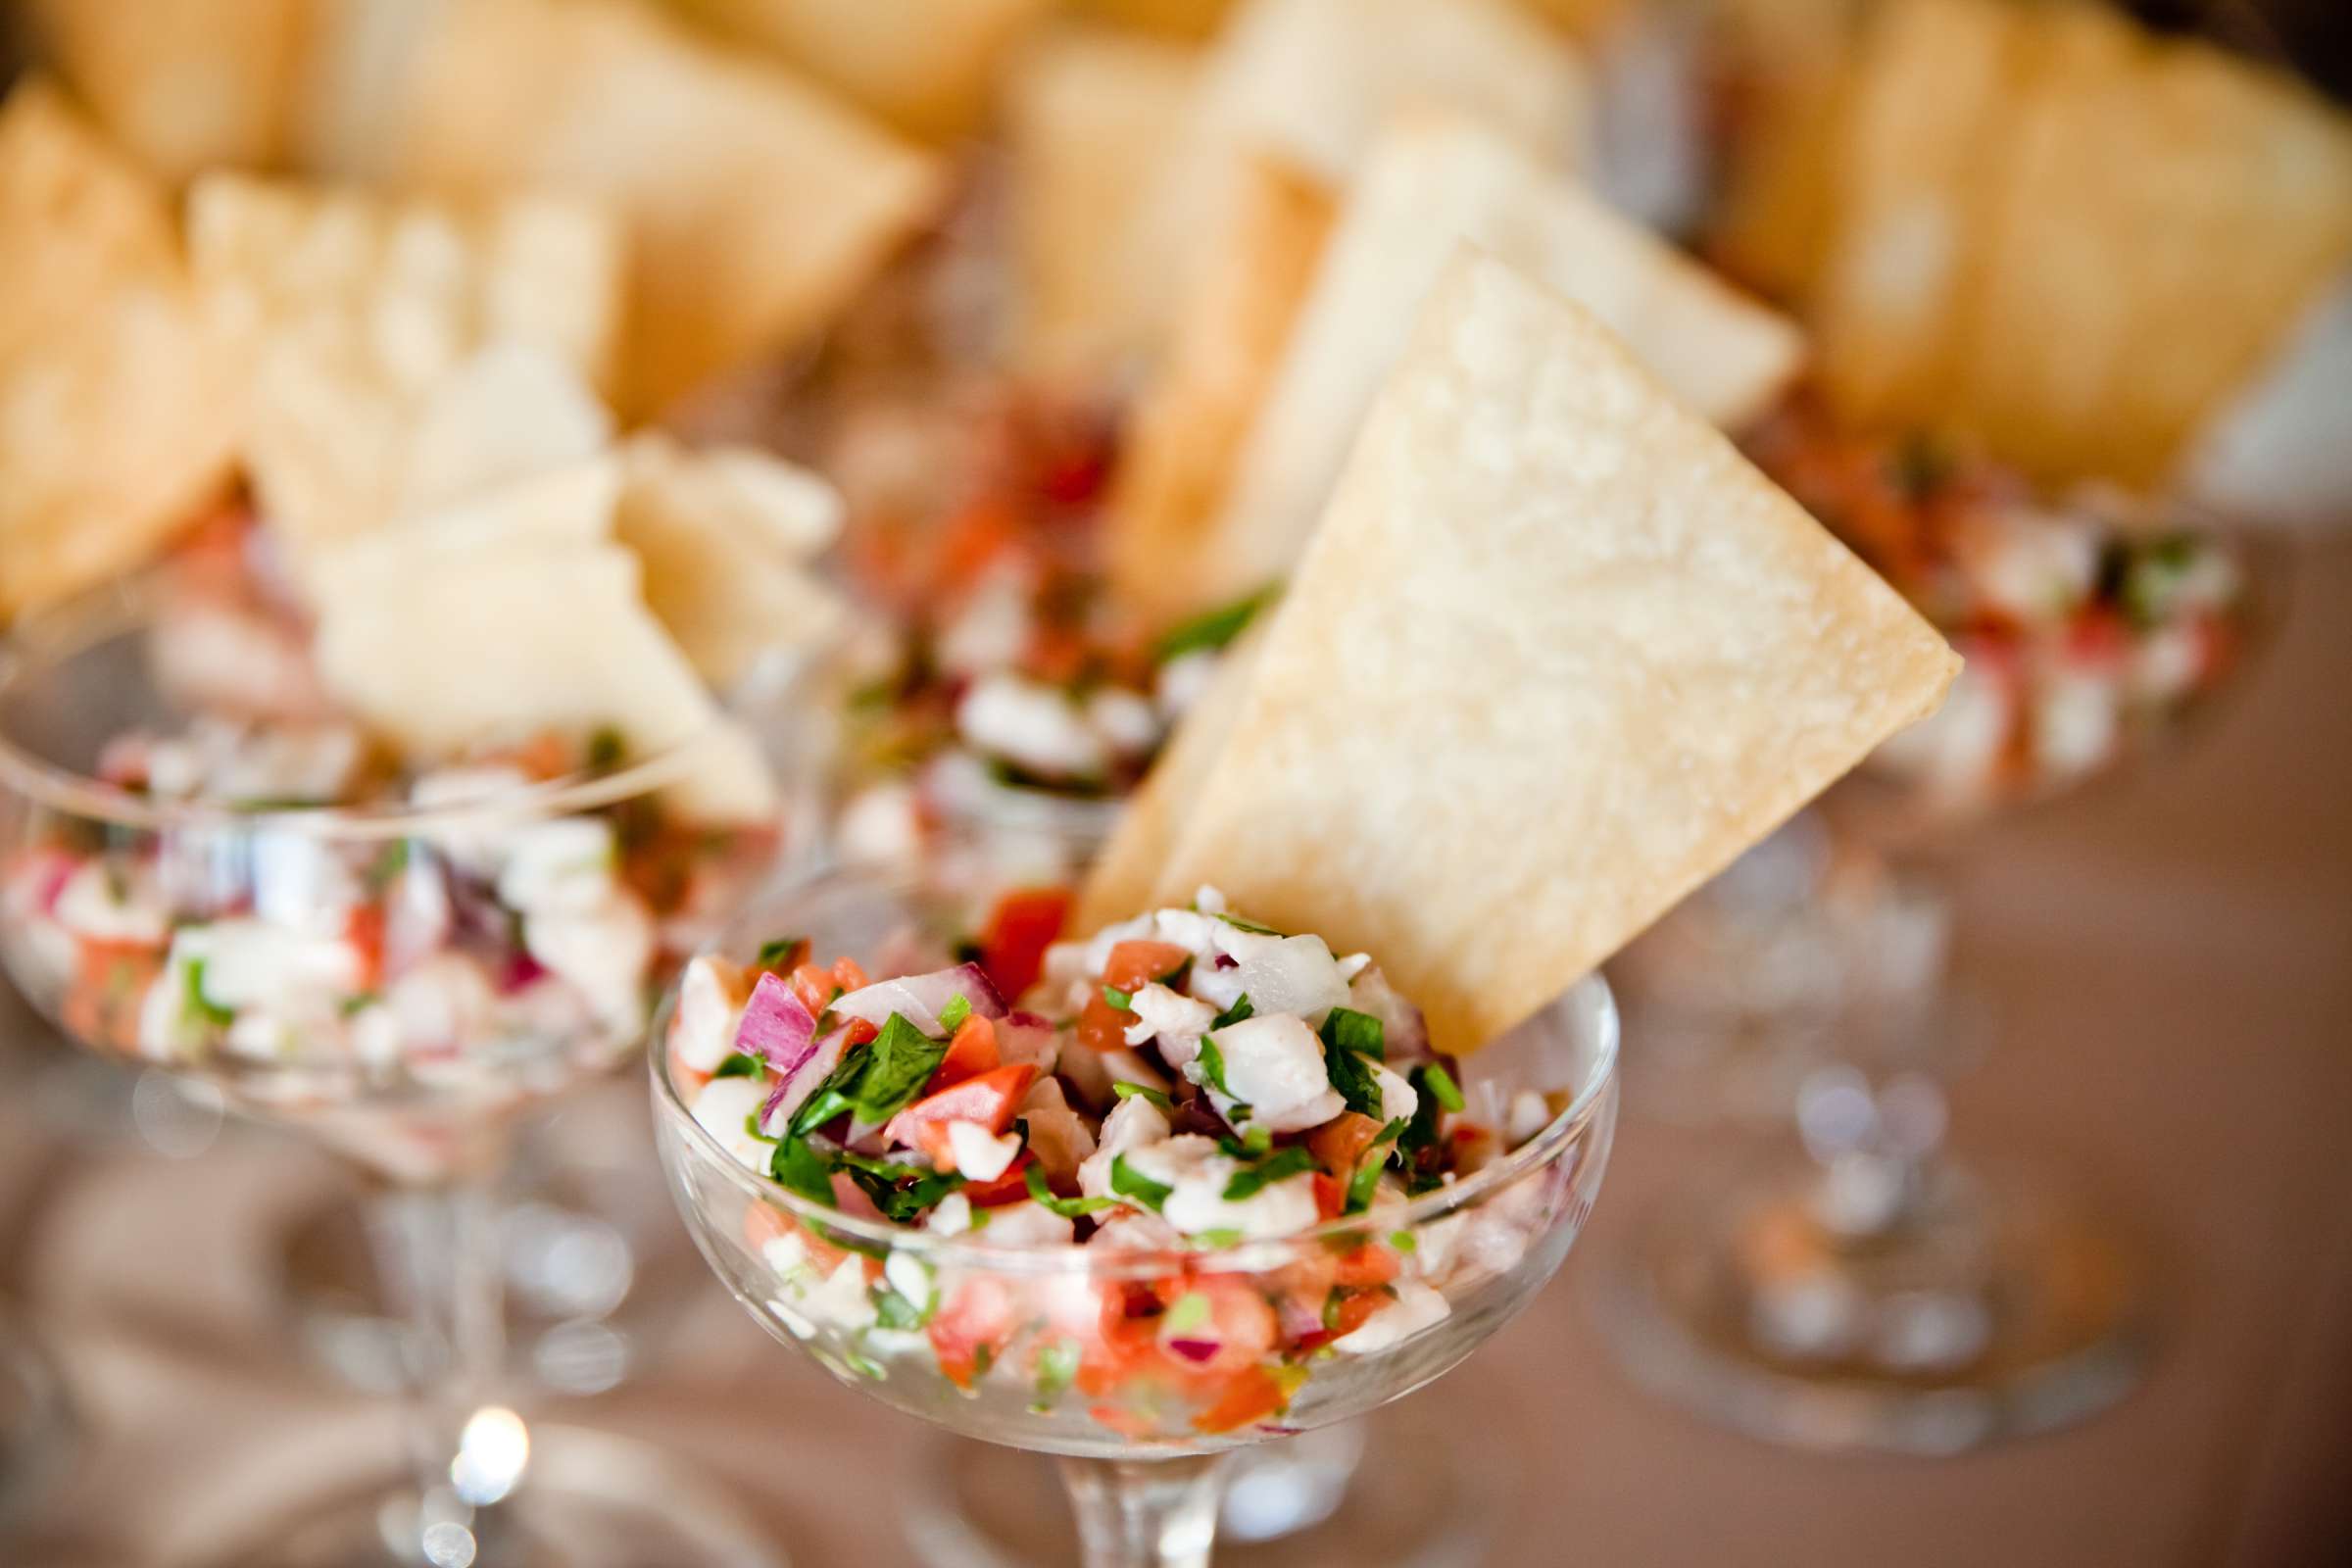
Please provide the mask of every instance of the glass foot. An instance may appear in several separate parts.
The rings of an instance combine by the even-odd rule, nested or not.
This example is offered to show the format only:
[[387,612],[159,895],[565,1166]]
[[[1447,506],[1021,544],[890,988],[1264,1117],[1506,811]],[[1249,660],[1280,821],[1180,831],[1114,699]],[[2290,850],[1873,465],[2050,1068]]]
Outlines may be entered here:
[[[644,1132],[642,1102],[631,1096],[625,1128],[607,1130],[611,1107],[567,1108],[526,1139],[508,1181],[500,1219],[512,1374],[531,1386],[576,1396],[605,1393],[638,1372],[699,1289],[703,1267],[662,1195]],[[385,1299],[362,1210],[368,1195],[355,1187],[328,1193],[277,1237],[277,1277],[282,1307],[307,1356],[333,1377],[370,1393],[394,1394],[404,1382],[404,1329]]]
[[[414,1491],[380,1476],[324,1492],[323,1499],[283,1511],[256,1529],[248,1522],[172,1559],[220,1568],[786,1568],[787,1558],[767,1542],[757,1523],[692,1469],[631,1440],[579,1429],[552,1426],[533,1428],[529,1467],[522,1489],[484,1522],[430,1517]],[[283,1495],[257,1476],[254,1513],[269,1513],[265,1500]]]
[[1839,1231],[1821,1216],[1855,1212],[1857,1195],[1825,1184],[1821,1168],[1791,1157],[1665,1205],[1603,1284],[1602,1321],[1628,1369],[1642,1382],[1713,1418],[1770,1440],[1818,1448],[1946,1454],[2073,1423],[2115,1403],[2136,1384],[2145,1354],[2146,1277],[2137,1252],[2038,1184],[2006,1170],[1984,1179],[1940,1166],[1895,1223],[1866,1235]]
[[[1465,1568],[1484,1560],[1511,1490],[1512,1477],[1490,1445],[1475,1445],[1476,1464],[1456,1425],[1449,1440],[1411,1406],[1231,1454],[1215,1553],[1217,1568]],[[1010,1448],[963,1441],[942,1441],[931,1455],[932,1485],[917,1489],[905,1523],[917,1555],[936,1568],[1073,1568],[1079,1563],[1076,1532],[1051,1458]],[[1443,1399],[1426,1394],[1415,1404]]]

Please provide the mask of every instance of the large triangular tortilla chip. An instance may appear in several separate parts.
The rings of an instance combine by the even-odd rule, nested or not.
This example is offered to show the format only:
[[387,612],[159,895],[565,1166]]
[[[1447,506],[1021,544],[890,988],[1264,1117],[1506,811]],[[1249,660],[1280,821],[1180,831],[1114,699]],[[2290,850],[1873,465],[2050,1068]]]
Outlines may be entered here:
[[1209,525],[1225,504],[1234,469],[1282,360],[1297,315],[1311,286],[1335,214],[1331,195],[1317,182],[1265,156],[1250,160],[1225,241],[1209,250],[1188,288],[1165,362],[1141,398],[1126,437],[1106,524],[1109,579],[1118,601],[1152,624],[1167,625],[1207,607],[1202,598],[1224,575],[1200,560]]
[[633,277],[623,413],[655,415],[710,380],[805,339],[847,300],[932,210],[942,187],[938,163],[780,66],[735,55],[626,0],[478,0],[418,6],[406,0],[341,0],[312,90],[311,146],[395,181],[478,197],[519,188],[560,190],[607,206],[629,221]]
[[532,514],[504,524],[485,516],[493,502],[473,503],[466,517],[429,519],[320,549],[314,569],[318,669],[330,693],[355,715],[416,757],[449,757],[480,745],[552,731],[580,737],[611,726],[637,756],[677,752],[678,776],[664,797],[690,817],[713,822],[760,821],[776,808],[776,783],[750,738],[720,713],[693,667],[643,603],[637,559],[613,544],[580,540],[611,517],[612,486],[576,485],[565,516],[547,510],[552,491],[571,476],[552,476],[515,489],[513,505]]
[[906,133],[934,142],[972,132],[987,106],[989,87],[1005,51],[1054,0],[675,0],[678,5],[721,32],[766,47]]
[[474,209],[219,174],[202,179],[189,195],[191,265],[211,315],[245,359],[253,398],[246,460],[266,516],[298,551],[374,530],[404,513],[452,500],[467,485],[515,477],[532,466],[582,457],[604,442],[608,422],[578,382],[595,380],[616,348],[625,267],[618,227],[592,208],[562,198],[513,198]]
[[1196,79],[1197,63],[1191,50],[1088,26],[1052,31],[1023,53],[1006,84],[1004,109],[1016,287],[1016,353],[1025,368],[1051,375],[1080,375],[1111,366],[1143,339],[1127,308],[1124,276],[1135,217],[1175,140]]
[[275,168],[284,152],[312,0],[39,0],[29,6],[44,51],[110,133],[154,172],[176,183],[220,168]]
[[188,288],[164,192],[82,122],[53,87],[28,80],[0,104],[0,617],[89,588],[142,562],[229,479],[242,409],[234,379]]
[[1193,801],[1155,893],[1178,900],[1210,883],[1254,916],[1374,954],[1399,987],[1426,1006],[1440,1048],[1470,1050],[1529,1016],[1897,730],[1935,708],[1959,666],[1941,638],[1711,427],[1684,410],[1594,318],[1475,251],[1452,264],[1370,417],[1321,526],[1272,621],[1233,729]]
[[1507,0],[1248,0],[1218,35],[1178,146],[1159,175],[1139,221],[1126,271],[1137,318],[1163,330],[1182,285],[1223,227],[1222,210],[1233,199],[1245,159],[1270,153],[1339,191],[1350,185],[1380,132],[1397,113],[1414,106],[1447,106],[1478,116],[1549,159],[1572,165],[1580,155],[1591,110],[1586,71],[1571,45]]
[[1701,416],[1733,428],[1766,409],[1799,368],[1802,346],[1796,329],[1487,126],[1456,113],[1408,115],[1379,142],[1340,221],[1262,413],[1250,434],[1229,497],[1186,584],[1203,605],[1245,594],[1287,572],[1320,514],[1365,411],[1403,348],[1421,305],[1458,246],[1466,239],[1493,252],[1591,310]]
[[1989,178],[2001,160],[2007,102],[2026,8],[1978,0],[1898,0],[1872,19],[1853,66],[1833,177],[1831,232],[1810,315],[1819,339],[1823,382],[1836,407],[1853,422],[1891,427],[1934,423],[1949,411],[1972,250],[1982,242]]

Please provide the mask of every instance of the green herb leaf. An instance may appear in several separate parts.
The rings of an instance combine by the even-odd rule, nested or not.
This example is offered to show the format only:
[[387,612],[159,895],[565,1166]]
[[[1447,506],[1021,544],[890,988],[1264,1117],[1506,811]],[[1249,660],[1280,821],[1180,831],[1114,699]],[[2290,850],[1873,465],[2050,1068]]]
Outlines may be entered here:
[[1417,1236],[1410,1230],[1400,1229],[1392,1233],[1388,1239],[1392,1249],[1401,1254],[1410,1255],[1417,1251],[1418,1245]]
[[770,1159],[770,1174],[779,1184],[810,1200],[832,1206],[834,1201],[829,1163],[798,1136],[787,1136],[778,1142]]
[[1172,1193],[1172,1187],[1153,1180],[1135,1171],[1128,1163],[1125,1154],[1118,1154],[1113,1160],[1110,1185],[1114,1194],[1133,1199],[1155,1213],[1160,1211],[1165,1200]]
[[1160,638],[1154,649],[1155,662],[1164,664],[1194,652],[1222,650],[1237,638],[1278,592],[1271,585],[1234,603],[1213,609],[1174,627]]
[[882,1286],[876,1289],[874,1296],[878,1323],[884,1328],[903,1331],[918,1330],[926,1326],[933,1315],[932,1304],[927,1302],[919,1306],[911,1302],[894,1288]]
[[1168,1307],[1160,1321],[1160,1329],[1168,1334],[1183,1335],[1205,1326],[1212,1320],[1213,1312],[1210,1301],[1204,1294],[1196,1291],[1186,1293]]
[[1229,1181],[1222,1196],[1229,1202],[1241,1201],[1252,1197],[1270,1184],[1315,1169],[1316,1162],[1311,1152],[1303,1146],[1294,1145],[1276,1151],[1254,1164],[1238,1171]]
[[867,1063],[870,1046],[858,1046],[846,1050],[834,1069],[794,1114],[788,1128],[790,1135],[800,1136],[856,1109],[852,1097]]
[[1246,1238],[1241,1230],[1233,1228],[1218,1228],[1196,1233],[1188,1240],[1195,1249],[1221,1249],[1239,1245]]
[[1331,1086],[1341,1097],[1349,1110],[1378,1120],[1384,1116],[1385,1097],[1364,1054],[1349,1050],[1333,1049],[1326,1052],[1325,1063]]
[[973,1010],[971,1002],[963,995],[957,994],[942,1008],[939,1017],[943,1031],[952,1036],[970,1016]]
[[864,1068],[850,1096],[858,1119],[872,1126],[883,1124],[916,1097],[946,1055],[948,1042],[929,1038],[902,1014],[893,1013],[869,1048]]
[[1123,1080],[1113,1082],[1112,1088],[1115,1098],[1122,1100],[1139,1098],[1147,1100],[1164,1113],[1172,1114],[1174,1110],[1173,1100],[1165,1093],[1144,1084]]
[[1387,1162],[1386,1150],[1399,1138],[1408,1126],[1404,1119],[1396,1119],[1386,1124],[1369,1147],[1350,1179],[1345,1200],[1344,1213],[1366,1212],[1377,1190],[1379,1176]]
[[1103,999],[1114,1008],[1125,1011],[1133,1011],[1131,994],[1105,984],[1101,988]]
[[712,1079],[743,1078],[759,1078],[765,1068],[762,1059],[743,1053],[736,1053],[729,1055],[712,1074]]
[[1441,1064],[1431,1063],[1419,1068],[1415,1075],[1414,1085],[1422,1094],[1434,1097],[1446,1111],[1459,1113],[1465,1109],[1465,1102],[1461,1092],[1449,1073]]
[[1332,1051],[1345,1051],[1385,1059],[1385,1027],[1380,1019],[1372,1015],[1345,1007],[1334,1006],[1329,1012],[1320,1032],[1325,1045]]
[[1237,1126],[1248,1116],[1250,1107],[1234,1097],[1226,1081],[1225,1065],[1221,1051],[1209,1034],[1200,1039],[1198,1060],[1205,1083],[1228,1102],[1225,1113],[1227,1120]]
[[1253,934],[1273,936],[1280,936],[1285,934],[1272,928],[1230,913],[1225,913],[1217,916],[1223,922],[1237,929]]
[[761,945],[755,961],[756,968],[783,973],[808,958],[804,951],[808,945],[807,938],[795,936],[773,939]]
[[909,1223],[923,1215],[966,1182],[960,1174],[937,1172],[926,1167],[907,1166],[847,1153],[837,1157],[852,1179],[886,1218],[898,1223]]
[[1049,1187],[1042,1167],[1033,1163],[1026,1168],[1025,1183],[1030,1198],[1055,1214],[1073,1219],[1117,1206],[1120,1201],[1116,1197],[1066,1199],[1055,1196]]
[[1081,1363],[1081,1349],[1075,1341],[1059,1339],[1047,1343],[1038,1352],[1035,1385],[1036,1403],[1032,1407],[1041,1410],[1048,1406],[1073,1384]]
[[1210,1026],[1211,1032],[1248,1019],[1253,1015],[1253,1006],[1249,996],[1245,993],[1237,998],[1233,1005],[1217,1015]]
[[223,1028],[235,1022],[235,1009],[220,1005],[212,1002],[205,992],[203,983],[208,961],[196,958],[186,965],[186,1004],[189,1014],[197,1021]]
[[592,732],[588,740],[586,760],[588,767],[593,770],[606,770],[617,765],[626,754],[625,740],[620,731],[613,726],[603,726]]

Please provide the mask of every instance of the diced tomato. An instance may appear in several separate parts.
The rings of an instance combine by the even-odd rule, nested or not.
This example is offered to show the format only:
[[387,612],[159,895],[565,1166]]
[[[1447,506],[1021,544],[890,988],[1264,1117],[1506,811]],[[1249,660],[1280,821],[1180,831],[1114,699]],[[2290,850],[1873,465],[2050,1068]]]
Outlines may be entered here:
[[[1180,1333],[1168,1330],[1164,1314],[1157,1331],[1158,1348],[1176,1371],[1188,1379],[1221,1378],[1259,1360],[1273,1348],[1279,1331],[1275,1311],[1254,1287],[1241,1278],[1229,1276],[1197,1276],[1187,1282],[1189,1288],[1176,1300],[1195,1295],[1206,1299],[1210,1311],[1207,1321],[1196,1329]],[[1219,1348],[1206,1361],[1197,1360],[1172,1348],[1174,1342],[1212,1343]]]
[[1093,655],[1087,640],[1076,628],[1044,623],[1034,629],[1021,662],[1024,672],[1044,684],[1066,686],[1075,683],[1085,674]]
[[1028,991],[1040,975],[1044,953],[1061,935],[1068,918],[1072,895],[1064,888],[1037,888],[1012,891],[1000,899],[991,911],[980,937],[983,968],[1003,996],[1015,999]]
[[967,1183],[960,1191],[970,1203],[977,1207],[988,1207],[1027,1199],[1026,1172],[1035,1162],[1034,1155],[1025,1148],[997,1179],[984,1183]]
[[367,904],[353,908],[347,916],[343,939],[359,955],[361,966],[360,985],[361,990],[373,990],[381,984],[384,977],[384,951],[385,913],[380,905]]
[[2112,665],[2124,660],[2131,650],[2132,632],[2121,615],[2110,610],[2086,610],[2077,615],[2066,631],[2069,656],[2087,664]]
[[935,585],[946,590],[970,584],[1000,556],[1018,544],[1018,525],[1008,506],[1000,498],[985,496],[962,508],[942,529],[934,556]]
[[1132,993],[1155,981],[1164,980],[1179,971],[1194,956],[1189,950],[1174,944],[1154,941],[1131,940],[1118,943],[1110,951],[1102,976],[1102,983],[1119,991]]
[[835,994],[835,985],[830,971],[811,963],[804,962],[791,971],[789,982],[796,997],[813,1017],[820,1016]]
[[1038,1073],[1034,1064],[1016,1063],[997,1067],[923,1098],[902,1109],[890,1122],[885,1135],[895,1141],[928,1149],[926,1137],[944,1138],[944,1124],[956,1120],[981,1124],[993,1134],[1003,1134],[1010,1125],[1017,1106]]
[[957,1387],[968,1391],[980,1371],[979,1358],[984,1348],[993,1359],[1001,1351],[1015,1323],[1015,1303],[1010,1287],[992,1275],[976,1274],[966,1277],[952,1290],[926,1330],[942,1371]]
[[1324,1171],[1344,1182],[1352,1177],[1361,1159],[1381,1131],[1382,1124],[1371,1117],[1348,1110],[1313,1131],[1305,1142]]
[[849,1021],[845,1028],[845,1049],[868,1043],[878,1038],[879,1031],[868,1019],[855,1018]]
[[795,1235],[800,1237],[808,1266],[818,1274],[829,1276],[850,1254],[829,1243],[788,1214],[763,1202],[755,1202],[746,1209],[742,1228],[745,1244],[754,1254],[760,1254],[769,1242]]
[[1134,1014],[1114,1006],[1098,993],[1089,999],[1078,1020],[1076,1033],[1079,1043],[1095,1051],[1106,1053],[1126,1049],[1125,1029],[1135,1021]]
[[1348,1289],[1360,1290],[1388,1284],[1397,1275],[1398,1267],[1395,1253],[1383,1246],[1367,1242],[1338,1256],[1334,1279],[1337,1286]]
[[76,1037],[128,1050],[137,1050],[140,1012],[148,991],[162,971],[164,954],[158,950],[141,944],[86,941],[79,945],[77,975],[63,1004],[65,1021]]
[[1303,1351],[1310,1351],[1353,1332],[1394,1299],[1387,1292],[1372,1290],[1343,1292],[1323,1312],[1323,1327],[1298,1339],[1298,1348]]
[[846,992],[853,992],[863,989],[870,983],[862,967],[854,959],[846,956],[836,960],[831,969],[832,979]]
[[1288,1406],[1288,1392],[1283,1382],[1265,1367],[1253,1365],[1233,1376],[1217,1398],[1193,1419],[1193,1427],[1203,1434],[1221,1434],[1235,1431],[1280,1415]]
[[1002,1063],[994,1026],[990,1019],[975,1014],[966,1018],[954,1034],[946,1054],[927,1086],[933,1092],[971,1079],[996,1068]]
[[1319,1218],[1325,1220],[1337,1218],[1345,1211],[1347,1185],[1339,1178],[1323,1171],[1316,1171],[1311,1178]]
[[1150,1438],[1153,1433],[1154,1426],[1151,1418],[1139,1412],[1108,1404],[1098,1404],[1089,1408],[1089,1415],[1094,1421],[1111,1431],[1132,1439]]

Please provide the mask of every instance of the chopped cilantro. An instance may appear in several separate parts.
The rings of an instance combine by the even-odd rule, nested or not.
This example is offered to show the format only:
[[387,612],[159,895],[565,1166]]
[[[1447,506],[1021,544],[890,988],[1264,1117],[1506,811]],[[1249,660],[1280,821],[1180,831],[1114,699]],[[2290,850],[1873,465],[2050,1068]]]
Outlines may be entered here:
[[1053,1194],[1047,1183],[1042,1167],[1033,1163],[1026,1170],[1025,1183],[1030,1198],[1055,1214],[1073,1219],[1119,1205],[1118,1198],[1095,1198],[1063,1199]]
[[781,937],[766,942],[760,949],[755,961],[755,968],[784,973],[807,959],[808,939],[802,937]]
[[1236,1098],[1227,1084],[1224,1060],[1220,1050],[1210,1036],[1202,1036],[1198,1060],[1204,1082],[1227,1101],[1226,1117],[1238,1127],[1241,1119],[1247,1117],[1250,1107]]
[[1385,1059],[1385,1027],[1378,1017],[1348,1008],[1335,1006],[1329,1011],[1320,1032],[1325,1045],[1333,1052],[1344,1051]]
[[1113,1008],[1124,1011],[1132,1011],[1132,994],[1104,984],[1101,989],[1103,999]]
[[407,870],[411,858],[410,840],[400,839],[391,842],[376,856],[365,874],[365,879],[370,890],[379,892]]
[[948,1042],[928,1038],[903,1014],[893,1013],[867,1051],[864,1066],[850,1097],[858,1119],[872,1126],[883,1124],[917,1096],[945,1056]]
[[1380,1174],[1387,1162],[1386,1151],[1406,1131],[1407,1124],[1402,1118],[1387,1123],[1376,1137],[1350,1179],[1345,1200],[1344,1212],[1357,1213],[1366,1211],[1376,1191]]
[[770,1159],[770,1176],[780,1184],[808,1200],[831,1206],[834,1202],[829,1164],[800,1137],[788,1135],[778,1142]]
[[348,1020],[368,1007],[376,1004],[382,1000],[380,994],[371,990],[361,992],[345,998],[338,1004],[338,1015]]
[[757,1109],[746,1114],[745,1125],[747,1135],[758,1141],[771,1145],[779,1144],[782,1140],[763,1131],[761,1124],[761,1111]]
[[1274,596],[1276,590],[1269,586],[1241,600],[1206,612],[1169,630],[1154,646],[1154,662],[1165,664],[1194,652],[1221,650],[1237,638]]
[[1441,1064],[1431,1063],[1421,1068],[1416,1075],[1416,1088],[1435,1098],[1443,1108],[1449,1112],[1459,1113],[1465,1109],[1465,1102],[1460,1090],[1448,1072]]
[[1267,1153],[1272,1148],[1272,1133],[1261,1126],[1253,1126],[1243,1130],[1240,1138],[1220,1137],[1218,1143],[1222,1152],[1237,1159],[1254,1159]]
[[189,1013],[196,1021],[221,1027],[233,1024],[236,1016],[234,1009],[216,1004],[204,992],[204,979],[207,963],[205,959],[194,959],[186,967],[186,1001]]
[[1317,1161],[1304,1146],[1294,1145],[1274,1152],[1251,1165],[1238,1171],[1229,1181],[1222,1195],[1225,1201],[1238,1202],[1252,1197],[1269,1185],[1314,1169]]
[[922,1216],[948,1196],[964,1185],[965,1178],[958,1174],[937,1172],[926,1167],[902,1165],[847,1153],[837,1157],[853,1181],[871,1200],[884,1217],[898,1223],[908,1223]]
[[743,1053],[736,1053],[729,1055],[712,1074],[713,1079],[741,1078],[758,1078],[763,1073],[764,1064],[761,1058]]
[[1181,1335],[1208,1325],[1213,1315],[1211,1303],[1205,1295],[1196,1291],[1186,1293],[1170,1305],[1160,1319],[1159,1327],[1166,1333]]
[[1173,1114],[1174,1104],[1168,1094],[1144,1084],[1123,1080],[1112,1083],[1113,1095],[1120,1100],[1140,1098],[1148,1101],[1164,1113]]
[[1252,934],[1272,936],[1281,936],[1285,934],[1273,928],[1228,913],[1224,913],[1217,916],[1223,922],[1237,929]]
[[963,995],[957,994],[942,1008],[939,1017],[943,1031],[952,1035],[970,1017],[973,1009],[970,1001]]
[[1416,1234],[1408,1230],[1400,1229],[1390,1234],[1389,1242],[1393,1250],[1401,1254],[1410,1255],[1417,1251],[1418,1243]]
[[593,770],[611,769],[621,761],[625,754],[625,741],[618,729],[611,725],[597,728],[589,737],[587,748],[587,766]]
[[845,1052],[833,1070],[793,1115],[787,1131],[794,1136],[805,1134],[855,1109],[852,1097],[867,1063],[870,1047],[852,1047]]
[[1249,996],[1245,993],[1237,998],[1233,1005],[1217,1015],[1210,1027],[1211,1032],[1248,1019],[1253,1015],[1253,1006]]
[[1079,1369],[1081,1358],[1080,1347],[1073,1341],[1065,1338],[1050,1342],[1038,1351],[1035,1384],[1036,1399],[1032,1408],[1041,1412],[1072,1385]]
[[1245,1238],[1241,1230],[1233,1228],[1216,1228],[1196,1233],[1189,1239],[1195,1248],[1205,1249],[1227,1248],[1239,1245]]
[[1325,1063],[1332,1089],[1338,1092],[1349,1110],[1378,1120],[1383,1117],[1386,1099],[1364,1054],[1343,1049],[1327,1051]]
[[883,1328],[905,1331],[918,1330],[926,1326],[934,1315],[935,1300],[918,1305],[910,1301],[894,1288],[885,1285],[876,1287],[874,1298],[878,1321]]
[[1114,1194],[1133,1199],[1155,1213],[1159,1212],[1166,1199],[1172,1195],[1172,1187],[1151,1179],[1133,1170],[1123,1153],[1113,1157],[1110,1186]]

